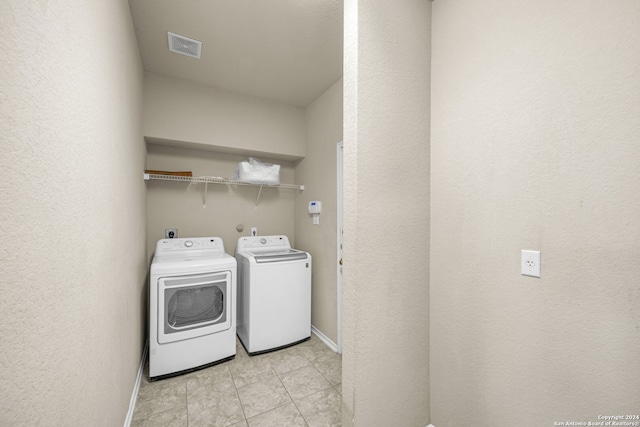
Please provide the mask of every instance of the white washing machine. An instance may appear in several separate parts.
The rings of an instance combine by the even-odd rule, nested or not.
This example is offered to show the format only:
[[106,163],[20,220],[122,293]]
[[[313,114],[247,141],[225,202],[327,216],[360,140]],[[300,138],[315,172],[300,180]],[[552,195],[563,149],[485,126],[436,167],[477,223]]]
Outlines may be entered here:
[[292,249],[287,236],[252,236],[239,238],[236,250],[236,257],[238,264],[238,299],[237,334],[248,353],[252,355],[290,346],[309,339],[311,330],[311,255],[303,251]]
[[166,239],[158,241],[150,270],[149,377],[153,380],[180,374],[234,358],[236,353],[236,325],[235,321],[237,266],[235,258],[225,253],[222,239],[218,237]]

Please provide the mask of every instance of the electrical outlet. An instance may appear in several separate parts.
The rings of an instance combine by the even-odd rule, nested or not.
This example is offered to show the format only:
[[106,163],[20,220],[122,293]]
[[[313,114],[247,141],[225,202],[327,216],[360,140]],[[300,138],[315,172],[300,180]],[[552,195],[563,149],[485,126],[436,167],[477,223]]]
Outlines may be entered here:
[[521,274],[527,276],[536,277],[540,278],[541,276],[540,255],[540,251],[522,250],[521,253]]
[[178,236],[178,229],[176,228],[172,228],[170,229],[165,229],[165,237],[166,239],[170,239],[177,238]]

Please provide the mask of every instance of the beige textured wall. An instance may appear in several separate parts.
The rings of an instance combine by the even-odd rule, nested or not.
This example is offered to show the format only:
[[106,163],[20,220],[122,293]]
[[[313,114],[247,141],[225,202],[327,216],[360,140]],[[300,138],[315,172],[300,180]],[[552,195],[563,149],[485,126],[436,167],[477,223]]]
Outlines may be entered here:
[[[280,189],[263,187],[257,207],[256,203],[259,187],[245,186],[232,186],[213,184],[207,185],[206,206],[203,206],[204,184],[190,184],[179,182],[157,181],[147,181],[147,201],[148,255],[152,256],[157,241],[164,238],[164,228],[178,228],[179,237],[214,236],[223,238],[226,252],[234,254],[238,238],[243,235],[250,236],[250,227],[257,226],[259,235],[282,234],[287,235],[292,243],[295,239],[294,226],[294,203],[301,193],[297,190]],[[154,169],[180,171],[185,170],[193,172],[194,176],[215,176],[231,178],[238,162],[248,160],[245,156],[148,144],[147,169]],[[260,161],[281,164],[280,179],[282,183],[294,183],[294,169],[291,161],[265,159],[260,157]],[[244,226],[244,232],[237,232],[236,227],[239,223]]]
[[430,1],[406,0],[398,2],[375,0],[365,2],[345,1],[344,142],[345,146],[344,223],[343,425],[370,427],[381,426],[425,427],[429,420],[429,167],[429,84]]
[[[337,345],[337,274],[336,266],[337,236],[337,178],[336,161],[337,143],[342,141],[343,117],[342,103],[343,95],[341,79],[305,109],[307,141],[306,157],[297,164],[295,170],[296,181],[305,185],[305,190],[297,199],[295,209],[295,221],[296,247],[310,252],[313,256],[312,325]],[[322,211],[319,225],[313,225],[311,216],[308,212],[308,203],[313,200],[322,201]]]
[[144,337],[142,306],[147,270],[145,259],[145,195],[141,173],[144,166],[144,144],[141,129],[142,82],[143,76],[128,4],[125,0],[29,2],[11,0],[0,3],[0,172],[1,214],[0,313],[0,426],[114,426],[123,425],[141,356]]
[[305,143],[304,110],[301,108],[249,96],[236,94],[185,81],[146,72],[144,82],[144,112],[143,131],[146,138],[192,148],[205,149],[242,154],[253,153],[259,156],[282,158],[290,160],[301,159],[305,154]]
[[[598,415],[635,414],[640,413],[640,262],[640,78],[640,3],[634,0],[603,2],[593,0],[555,1],[551,0],[478,2],[473,0],[439,1],[433,2],[431,265],[431,393],[432,423],[438,427],[552,426],[555,421],[597,421]],[[520,276],[520,249],[542,250],[542,279]]]

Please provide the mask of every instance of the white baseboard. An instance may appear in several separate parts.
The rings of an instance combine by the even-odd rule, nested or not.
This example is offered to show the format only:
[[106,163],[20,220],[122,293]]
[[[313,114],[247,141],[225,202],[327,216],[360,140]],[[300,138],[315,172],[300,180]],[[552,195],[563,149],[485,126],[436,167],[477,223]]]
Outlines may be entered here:
[[147,354],[149,346],[148,339],[145,343],[144,347],[134,388],[131,395],[129,409],[124,423],[124,427],[130,427],[132,421],[138,394],[140,386]]
[[338,352],[338,348],[336,344],[332,341],[316,328],[312,325],[311,328],[312,333],[313,333],[320,339],[336,353]]

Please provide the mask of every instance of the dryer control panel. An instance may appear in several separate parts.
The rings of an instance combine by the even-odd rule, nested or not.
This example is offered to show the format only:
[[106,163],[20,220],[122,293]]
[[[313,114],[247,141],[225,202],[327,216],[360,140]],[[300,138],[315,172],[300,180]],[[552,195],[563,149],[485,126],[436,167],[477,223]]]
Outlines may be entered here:
[[173,253],[185,251],[199,250],[200,251],[220,251],[224,252],[224,245],[222,239],[218,237],[199,237],[195,238],[162,239],[158,241],[156,247],[156,255],[164,253]]

